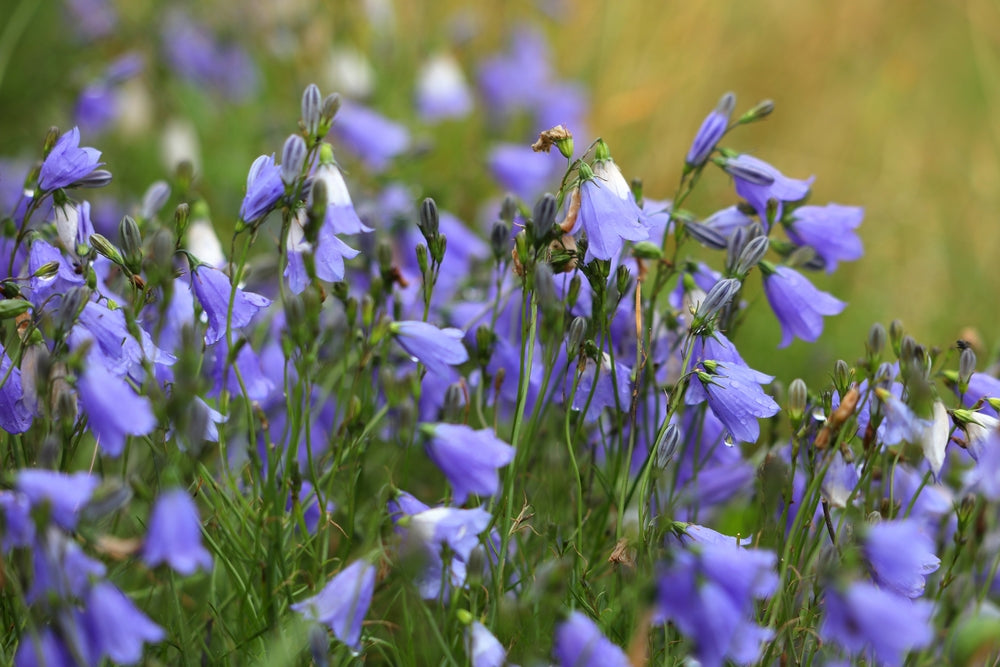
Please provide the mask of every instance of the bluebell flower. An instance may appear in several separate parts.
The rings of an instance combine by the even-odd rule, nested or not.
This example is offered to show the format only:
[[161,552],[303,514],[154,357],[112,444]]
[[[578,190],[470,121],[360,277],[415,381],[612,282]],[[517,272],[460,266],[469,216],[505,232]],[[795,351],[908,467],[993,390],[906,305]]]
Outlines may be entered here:
[[909,519],[898,519],[890,521],[881,521],[871,526],[864,537],[862,550],[871,570],[874,581],[880,588],[887,589],[907,598],[918,598],[924,593],[927,576],[939,569],[940,561],[934,553],[934,542],[917,520]]
[[762,268],[765,294],[782,328],[782,340],[778,347],[786,347],[797,337],[808,342],[813,342],[819,338],[823,328],[823,316],[836,315],[843,311],[847,304],[826,293],[815,288],[810,281],[793,269],[783,266],[775,266],[764,261],[758,265]]
[[771,631],[757,625],[754,620],[754,601],[770,597],[777,587],[778,577],[774,570],[777,560],[774,552],[736,547],[735,542],[726,544],[703,543],[694,548],[677,552],[671,565],[659,576],[656,617],[659,621],[670,621],[695,644],[695,655],[703,667],[721,667],[727,658],[738,664],[750,664],[759,659],[761,644],[772,636]]
[[[770,164],[749,155],[742,154],[727,161],[726,169],[733,176],[736,192],[748,202],[757,212],[762,224],[766,227],[768,223],[766,208],[769,199],[775,199],[778,203],[776,221],[782,218],[782,203],[799,201],[808,194],[814,178],[802,180],[787,177]],[[762,175],[764,178],[749,178],[742,175],[744,172]]]
[[17,474],[15,485],[16,490],[24,494],[30,504],[34,508],[47,504],[53,521],[65,530],[74,530],[78,521],[80,512],[89,501],[99,482],[99,478],[83,472],[68,474],[40,469],[22,469]]
[[157,498],[150,515],[143,550],[143,558],[151,568],[164,562],[181,575],[190,575],[200,568],[207,570],[212,569],[212,555],[202,546],[201,533],[201,523],[196,505],[187,492],[179,487],[162,493]]
[[533,201],[552,187],[555,179],[563,166],[563,162],[557,153],[534,152],[530,146],[517,144],[498,144],[490,149],[486,158],[488,167],[494,179],[504,188],[526,201]]
[[73,33],[89,40],[96,40],[111,35],[118,23],[118,17],[113,3],[109,0],[67,0],[63,4],[68,14],[67,18],[73,27]]
[[130,52],[118,58],[110,64],[100,78],[86,86],[77,100],[75,110],[76,122],[88,132],[99,132],[105,129],[119,116],[121,109],[119,89],[122,83],[137,75],[143,69],[143,59],[138,53]]
[[258,86],[258,75],[256,67],[249,55],[242,47],[234,43],[224,43],[217,39],[208,28],[195,22],[184,11],[171,11],[163,23],[163,45],[166,61],[181,77],[207,90],[220,93],[228,98],[236,100],[246,99],[254,93]]
[[431,435],[426,445],[427,454],[445,475],[453,487],[454,503],[463,504],[469,495],[493,496],[497,491],[499,486],[498,468],[507,465],[514,458],[514,448],[496,437],[491,429],[474,430],[467,425],[441,423],[424,427]]
[[138,436],[148,434],[156,428],[157,424],[149,398],[136,393],[124,379],[113,374],[98,363],[88,363],[76,382],[82,407],[88,418],[88,426],[94,434],[102,451],[113,458],[121,455],[128,435]]
[[0,537],[0,553],[7,554],[14,548],[30,546],[35,538],[35,524],[31,516],[31,504],[28,499],[23,493],[12,491],[0,490],[0,521],[2,521],[3,533]]
[[564,391],[569,396],[576,381],[576,391],[572,395],[571,409],[578,412],[587,409],[583,420],[590,424],[599,418],[604,409],[618,410],[624,412],[629,409],[632,389],[631,369],[620,362],[615,362],[612,369],[610,354],[601,354],[600,369],[594,360],[588,358],[578,379],[575,367],[569,367],[565,378]]
[[[977,403],[980,399],[989,398],[995,398],[1000,399],[1000,380],[987,373],[979,372],[975,372],[970,377],[966,393],[961,398],[964,406],[970,407]],[[984,402],[980,409],[987,414],[995,417],[999,415],[989,402]]]
[[74,326],[70,334],[70,345],[75,350],[89,342],[92,346],[88,354],[88,364],[99,364],[115,375],[122,376],[126,374],[146,358],[155,363],[169,365],[176,361],[174,356],[161,350],[153,344],[150,335],[144,330],[140,328],[141,342],[135,340],[128,329],[123,312],[119,309],[112,310],[103,304],[95,301],[88,301],[78,316],[78,324]]
[[1,344],[0,346],[0,380],[6,378],[0,386],[0,429],[12,434],[25,432],[29,429],[33,421],[33,412],[25,401],[24,389],[21,380],[21,370],[13,365]]
[[[313,175],[313,183],[322,181],[326,189],[327,203],[325,221],[335,234],[355,234],[372,231],[372,228],[363,223],[357,214],[350,194],[340,169],[332,160],[321,162]],[[311,189],[307,199],[307,207],[312,206],[313,201]]]
[[363,620],[368,611],[374,591],[376,570],[374,566],[362,560],[358,560],[348,566],[329,581],[319,593],[298,603],[291,605],[292,609],[307,618],[327,625],[338,639],[356,651],[360,648],[360,638]]
[[407,150],[410,145],[410,135],[407,129],[372,110],[357,104],[345,100],[338,112],[331,132],[348,150],[358,156],[371,171],[379,172],[387,168],[393,159]]
[[761,389],[760,374],[749,368],[728,362],[710,361],[702,362],[703,371],[696,371],[696,379],[701,382],[707,394],[708,405],[734,439],[741,442],[756,442],[760,433],[758,419],[772,416],[780,410],[776,402]]
[[735,96],[731,93],[726,93],[720,100],[717,106],[704,120],[698,131],[686,156],[686,163],[691,166],[697,166],[704,163],[726,131],[735,103]]
[[585,263],[595,259],[611,260],[617,258],[623,247],[625,241],[642,241],[649,237],[649,229],[641,222],[643,216],[626,181],[615,163],[611,159],[595,161],[592,172],[585,164],[580,167],[581,182],[579,188],[580,207],[577,220],[572,230],[573,234],[581,227],[587,236],[588,242]]
[[83,624],[92,656],[98,660],[104,657],[121,664],[134,664],[142,660],[144,643],[157,643],[165,639],[166,634],[162,628],[151,620],[121,591],[111,583],[104,581],[93,584],[86,598],[83,616]]
[[[219,270],[203,265],[191,271],[191,287],[203,309],[208,321],[208,328],[205,335],[206,344],[213,345],[225,336],[229,323],[234,331],[247,325],[260,310],[271,304],[270,299],[252,292],[247,292],[237,287],[234,295],[230,278]],[[231,317],[230,314],[230,296],[233,296]]]
[[630,663],[624,651],[605,637],[601,631],[591,619],[577,611],[573,611],[556,629],[553,648],[553,654],[560,667],[629,667]]
[[915,443],[919,441],[925,431],[933,425],[930,420],[918,417],[903,401],[889,390],[876,386],[875,395],[882,405],[883,420],[879,429],[883,445],[892,446],[905,442]]
[[506,651],[503,646],[491,632],[479,621],[474,621],[465,629],[465,640],[469,657],[473,667],[503,667],[506,663]]
[[1000,500],[1000,432],[993,430],[984,440],[974,467],[967,472],[964,479],[968,491],[981,494],[986,499],[992,501]]
[[[42,627],[36,636],[29,631],[21,636],[14,659],[14,667],[80,667],[79,663],[68,646],[52,627]],[[86,659],[90,656],[81,656]]]
[[284,274],[289,283],[290,290],[297,295],[309,285],[309,277],[303,254],[312,252],[316,278],[330,282],[343,281],[345,270],[345,260],[355,258],[360,253],[336,236],[335,226],[330,223],[329,208],[327,218],[321,225],[315,247],[306,240],[303,224],[305,215],[302,209],[293,220],[289,230],[287,242],[287,264]]
[[34,571],[31,585],[26,595],[26,601],[30,604],[47,601],[52,597],[62,600],[73,600],[83,598],[94,581],[102,579],[106,576],[106,568],[102,563],[86,555],[76,541],[57,528],[51,526],[33,543],[31,552]]
[[683,545],[691,545],[727,546],[732,547],[749,545],[753,541],[751,537],[742,538],[726,535],[705,526],[685,522],[675,521],[671,523],[671,534]]
[[248,396],[253,401],[262,401],[268,398],[276,385],[263,373],[259,356],[249,343],[240,346],[233,364],[227,364],[229,349],[228,342],[225,336],[206,350],[205,367],[210,371],[213,384],[210,396],[216,396],[223,388],[233,395],[241,395],[243,390],[232,366],[237,366]]
[[[696,336],[693,343],[688,370],[692,370],[701,361],[712,360],[746,368],[757,384],[768,384],[774,380],[774,376],[768,375],[750,368],[739,353],[734,344],[720,331],[714,331],[709,334]],[[690,382],[685,397],[686,404],[695,405],[704,402],[708,397],[702,382]]]
[[469,114],[473,107],[473,99],[467,83],[458,62],[450,54],[443,52],[433,56],[423,64],[417,76],[416,104],[418,112],[425,121],[432,122],[449,118],[460,118]]
[[824,612],[818,634],[824,641],[839,645],[853,656],[870,658],[880,665],[891,666],[902,665],[907,653],[912,650],[926,647],[932,642],[934,634],[930,624],[933,607],[928,601],[911,600],[866,582],[857,581],[842,589],[835,587],[827,588],[822,603]]
[[83,178],[89,175],[102,164],[99,160],[101,152],[93,148],[79,146],[80,136],[78,126],[61,135],[45,159],[40,169],[38,182],[40,190],[49,191],[61,188],[69,187]]
[[240,209],[240,219],[249,223],[257,221],[269,213],[284,193],[284,184],[281,178],[281,167],[275,164],[274,154],[259,156],[251,166],[247,179],[246,193]]
[[808,205],[799,207],[791,215],[791,220],[784,224],[789,237],[796,245],[813,247],[818,257],[822,258],[827,272],[832,274],[839,261],[851,261],[859,259],[863,254],[863,246],[860,238],[854,230],[861,224],[864,214],[863,207],[845,206],[831,203],[825,206]]
[[703,221],[703,224],[718,232],[724,237],[728,238],[734,232],[738,229],[747,227],[753,223],[753,219],[747,215],[737,206],[735,205],[717,211]]
[[468,360],[468,353],[462,342],[464,334],[461,330],[453,328],[440,329],[432,324],[420,321],[400,321],[391,323],[390,330],[401,347],[413,358],[426,366],[428,371],[439,374],[448,374],[450,366],[458,365]]

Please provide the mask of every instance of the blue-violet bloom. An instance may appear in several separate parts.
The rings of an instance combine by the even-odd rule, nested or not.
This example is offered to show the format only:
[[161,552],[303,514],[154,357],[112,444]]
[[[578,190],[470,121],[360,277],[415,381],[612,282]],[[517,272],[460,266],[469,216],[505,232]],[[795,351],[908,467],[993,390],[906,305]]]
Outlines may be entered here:
[[441,423],[425,427],[431,436],[426,445],[427,454],[448,479],[453,488],[454,502],[461,505],[469,495],[493,496],[497,491],[499,486],[498,468],[507,465],[514,458],[514,448],[496,437],[492,429],[474,430],[467,425]]
[[212,569],[212,555],[202,546],[201,523],[196,505],[189,494],[184,489],[176,488],[160,493],[151,512],[143,550],[143,557],[147,564],[152,567],[165,562],[177,572],[183,575],[190,575],[200,568],[207,570]]
[[797,337],[808,342],[815,342],[822,332],[823,326],[823,317],[841,313],[847,304],[827,293],[819,290],[807,279],[795,270],[784,266],[776,266],[762,261],[759,265],[762,269],[765,294],[782,328],[782,340],[778,347],[786,347]]
[[248,174],[246,192],[240,211],[241,220],[250,223],[254,222],[265,216],[276,204],[284,192],[284,186],[281,167],[275,164],[274,154],[269,156],[263,155],[257,158],[252,165]]
[[362,623],[370,605],[374,590],[376,570],[374,566],[363,560],[357,560],[347,567],[330,580],[319,593],[298,603],[291,605],[292,609],[307,618],[327,625],[338,639],[353,649],[359,649]]
[[415,360],[425,365],[430,373],[447,374],[450,366],[461,364],[468,360],[468,353],[462,342],[464,334],[460,329],[452,328],[441,329],[431,324],[420,321],[401,321],[391,323],[390,330],[401,347]]
[[39,175],[39,189],[46,191],[50,191],[71,186],[103,164],[98,161],[102,152],[91,147],[79,147],[80,135],[78,126],[61,135],[42,164]]

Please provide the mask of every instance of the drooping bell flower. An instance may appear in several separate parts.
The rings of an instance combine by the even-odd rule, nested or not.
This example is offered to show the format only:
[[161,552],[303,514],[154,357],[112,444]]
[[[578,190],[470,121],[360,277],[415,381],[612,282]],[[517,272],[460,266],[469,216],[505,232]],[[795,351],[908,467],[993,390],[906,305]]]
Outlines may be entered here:
[[723,362],[708,360],[699,365],[705,370],[697,370],[692,382],[699,381],[705,390],[709,407],[734,439],[740,442],[756,442],[760,432],[758,418],[771,417],[780,410],[778,404],[761,389],[761,375],[752,369],[729,362]]
[[933,607],[931,603],[921,600],[912,600],[864,581],[856,581],[842,588],[836,586],[828,587],[821,602],[824,611],[818,634],[826,642],[840,646],[853,656],[867,658],[880,665],[891,666],[902,665],[908,651],[928,646],[935,635],[930,623]]
[[921,524],[913,519],[898,519],[890,521],[881,521],[871,526],[864,537],[862,549],[875,581],[881,588],[890,590],[902,596],[913,599],[921,596],[924,592],[927,576],[939,568],[940,560],[934,553],[934,543]]
[[854,230],[861,225],[864,214],[863,207],[847,206],[832,203],[825,206],[808,205],[797,208],[791,215],[791,220],[784,225],[789,237],[796,245],[811,247],[822,260],[828,273],[832,273],[836,268],[839,261],[855,261],[863,256],[863,246],[860,238]]
[[176,488],[161,493],[157,498],[150,515],[143,551],[144,560],[151,568],[164,562],[181,575],[191,575],[199,568],[207,570],[212,569],[212,555],[202,546],[201,533],[201,524],[196,504],[184,489]]
[[626,241],[641,241],[648,238],[649,230],[641,221],[643,216],[626,181],[615,163],[609,158],[596,160],[592,170],[585,163],[580,166],[579,207],[578,217],[572,231],[582,228],[587,237],[588,242],[585,263],[595,259],[612,260],[618,257]]
[[755,157],[746,154],[727,160],[725,169],[733,177],[736,192],[748,202],[756,211],[763,225],[768,227],[767,201],[774,198],[778,203],[775,220],[780,220],[782,216],[782,203],[802,200],[809,192],[814,177],[803,180],[790,178],[784,175],[773,166]]
[[427,454],[445,475],[453,487],[454,503],[461,505],[470,495],[493,496],[499,488],[498,468],[508,465],[514,456],[514,448],[498,438],[491,429],[474,430],[467,425],[440,423],[432,425],[425,425],[424,429],[431,435],[426,446]]
[[0,429],[12,434],[26,432],[31,425],[33,420],[33,412],[25,402],[24,390],[21,380],[21,370],[13,365],[2,346],[0,346],[0,378],[7,378],[0,387]]
[[462,342],[465,333],[455,328],[440,329],[432,324],[420,321],[400,321],[390,324],[390,330],[401,347],[413,358],[426,366],[428,371],[439,374],[448,374],[451,366],[462,364],[468,360],[468,353]]
[[94,434],[102,451],[109,456],[118,457],[123,453],[127,435],[138,436],[149,434],[158,426],[149,398],[136,393],[124,379],[111,373],[99,363],[88,363],[78,379],[77,384],[81,405],[88,418],[88,426]]
[[291,609],[301,614],[308,619],[327,625],[338,639],[356,651],[360,648],[360,639],[362,623],[370,605],[374,591],[376,570],[374,566],[361,559],[351,564],[331,579],[321,591],[314,596],[291,605]]
[[105,657],[116,663],[134,664],[142,660],[144,643],[157,643],[166,639],[165,631],[150,619],[120,590],[110,582],[102,581],[93,585],[85,599],[85,608],[83,614],[83,625],[92,656],[98,659]]
[[100,480],[91,474],[82,472],[69,474],[40,469],[23,469],[17,473],[15,489],[24,494],[30,504],[34,508],[47,503],[50,509],[52,520],[59,526],[66,530],[74,530],[78,521],[80,512],[89,501]]
[[797,337],[808,342],[813,342],[819,338],[823,328],[823,317],[841,313],[847,304],[827,293],[819,290],[807,279],[798,272],[788,267],[774,265],[762,260],[759,265],[762,269],[765,294],[782,328],[782,340],[778,347],[786,347]]
[[578,611],[573,611],[566,620],[557,627],[554,639],[553,654],[560,667],[629,667],[631,663],[623,650],[608,639],[591,619]]
[[[229,277],[220,271],[202,264],[191,271],[191,285],[194,293],[202,307],[208,320],[208,328],[205,335],[206,344],[211,345],[222,339],[230,325],[235,330],[247,325],[260,310],[270,305],[271,301],[264,296],[251,292],[247,292],[237,287],[234,291]],[[232,311],[230,316],[230,299],[232,295]]]

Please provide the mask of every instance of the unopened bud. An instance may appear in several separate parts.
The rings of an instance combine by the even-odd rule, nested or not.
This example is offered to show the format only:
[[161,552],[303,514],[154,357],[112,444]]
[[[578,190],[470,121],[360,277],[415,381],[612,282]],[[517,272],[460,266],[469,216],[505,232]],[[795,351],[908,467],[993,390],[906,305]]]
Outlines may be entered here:
[[300,177],[304,164],[307,151],[305,140],[299,134],[292,134],[285,141],[282,152],[281,178],[286,187],[291,185]]
[[112,173],[103,169],[95,169],[94,171],[71,184],[76,187],[91,189],[103,187],[107,186],[112,180]]
[[513,224],[514,219],[518,212],[518,203],[516,198],[512,195],[508,194],[505,197],[501,205],[500,214],[500,219],[509,225]]
[[95,233],[90,236],[89,242],[92,248],[100,254],[120,266],[124,266],[125,263],[120,250],[105,237],[99,233]]
[[969,346],[961,350],[959,361],[959,383],[960,391],[963,395],[967,391],[969,382],[973,373],[975,372],[977,360],[975,352]]
[[874,323],[869,331],[866,343],[866,349],[870,360],[878,361],[886,343],[887,334],[884,326],[880,323]]
[[311,141],[318,136],[320,124],[322,119],[323,102],[320,90],[316,84],[311,83],[305,88],[301,102],[301,114],[303,126]]
[[853,374],[847,363],[843,360],[838,360],[834,365],[833,376],[834,386],[842,397],[849,389],[853,379]]
[[745,124],[765,118],[772,113],[775,107],[773,100],[765,99],[760,102],[741,116],[737,122],[740,124]]
[[338,93],[332,93],[323,100],[321,115],[323,124],[328,128],[334,119],[341,106],[341,99]]
[[586,337],[588,326],[588,322],[586,318],[581,316],[577,316],[571,322],[567,339],[567,353],[570,358],[575,358]]
[[788,388],[788,405],[787,410],[790,418],[793,424],[798,424],[804,416],[808,398],[807,386],[802,379],[796,378],[790,384]]
[[506,255],[508,251],[510,243],[510,229],[507,222],[503,219],[493,222],[490,232],[490,245],[495,260],[499,263]]
[[721,165],[724,170],[732,176],[745,181],[752,185],[767,186],[774,184],[774,176],[760,169],[752,164],[741,163],[737,159],[723,159]]
[[692,328],[697,328],[704,324],[711,318],[728,305],[741,288],[741,281],[731,278],[726,278],[716,282],[706,295],[697,310]]
[[185,202],[178,205],[174,212],[174,232],[176,238],[183,238],[187,228],[190,216],[190,205]]
[[661,431],[654,446],[655,448],[655,464],[657,468],[661,470],[665,469],[679,447],[680,439],[680,431],[676,424],[670,422]]
[[659,245],[648,241],[641,241],[633,245],[632,250],[633,256],[639,259],[652,260],[659,260],[663,258],[663,252]]
[[124,253],[125,264],[134,275],[140,272],[143,254],[142,249],[142,237],[137,223],[131,216],[125,215],[120,222],[119,227],[119,235],[121,239]]
[[757,236],[746,243],[740,254],[735,266],[735,273],[739,276],[744,276],[763,259],[769,248],[770,243],[768,237],[764,236]]
[[547,307],[555,304],[559,301],[555,291],[553,273],[549,265],[543,262],[539,262],[535,266],[533,279],[535,295],[540,305]]
[[711,227],[701,223],[693,223],[685,225],[684,229],[690,237],[705,246],[717,250],[721,250],[726,248],[727,244],[727,240],[722,234]]
[[545,193],[536,203],[533,210],[532,219],[536,227],[541,235],[545,235],[554,224],[557,210],[557,203],[555,197],[550,193]]
[[432,198],[425,198],[421,204],[418,227],[426,239],[430,241],[439,235],[439,215],[436,203]]
[[155,182],[149,186],[143,196],[139,214],[142,219],[147,220],[153,218],[162,208],[170,197],[171,191],[169,184],[165,181],[160,180]]

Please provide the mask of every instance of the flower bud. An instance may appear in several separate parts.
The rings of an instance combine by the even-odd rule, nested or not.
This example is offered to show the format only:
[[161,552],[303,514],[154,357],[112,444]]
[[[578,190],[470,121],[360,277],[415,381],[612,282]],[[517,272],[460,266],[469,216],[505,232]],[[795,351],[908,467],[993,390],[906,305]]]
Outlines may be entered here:
[[432,198],[425,198],[421,204],[418,227],[426,239],[430,241],[439,235],[439,215],[436,203]]
[[740,124],[747,124],[765,118],[772,113],[775,107],[773,100],[765,99],[760,102],[741,116],[737,122]]
[[654,260],[661,260],[663,257],[662,249],[656,244],[649,241],[641,241],[634,244],[632,250],[633,256],[639,259]]
[[544,308],[555,304],[559,301],[556,294],[552,269],[549,265],[543,262],[540,262],[535,265],[533,280],[534,286],[534,291],[539,304]]
[[754,164],[736,162],[732,160],[723,159],[720,166],[733,177],[741,179],[752,185],[767,186],[774,184],[774,176],[757,168]]
[[281,178],[286,187],[291,186],[301,175],[307,152],[305,140],[299,134],[292,134],[285,141],[282,152]]
[[580,316],[576,316],[571,322],[567,339],[567,353],[570,358],[575,358],[586,337],[588,326],[587,318]]
[[509,223],[502,219],[493,223],[490,233],[490,245],[495,260],[499,263],[507,254],[510,242],[509,236],[510,232]]
[[727,245],[727,240],[721,233],[710,227],[704,224],[698,223],[692,223],[685,225],[684,229],[688,235],[696,241],[707,247],[717,250],[725,249]]
[[756,236],[747,243],[742,250],[736,263],[735,270],[735,274],[739,276],[744,276],[763,259],[769,248],[769,239],[765,236]]
[[105,237],[99,233],[93,233],[90,237],[89,241],[92,248],[100,254],[110,260],[117,265],[124,266],[125,262],[119,249],[115,246]]
[[555,223],[555,219],[557,211],[557,203],[555,197],[550,193],[545,193],[536,203],[533,210],[532,219],[536,227],[539,231],[540,235],[545,235]]
[[975,352],[970,347],[966,347],[960,352],[959,365],[959,376],[958,374],[960,394],[964,394],[967,390],[972,375],[975,371],[977,361]]
[[183,238],[186,231],[190,215],[190,205],[185,202],[178,205],[174,212],[174,233],[176,238]]
[[107,186],[112,180],[112,175],[109,171],[102,169],[96,169],[89,174],[79,179],[73,183],[73,186],[81,188],[93,189]]
[[341,106],[341,99],[338,93],[332,93],[323,99],[321,114],[322,123],[321,127],[321,134],[325,135],[327,133],[322,130],[324,126],[328,130]]
[[905,332],[903,324],[901,320],[897,319],[891,322],[889,329],[889,338],[893,347],[894,353],[898,356],[900,352],[901,340]]
[[322,118],[323,102],[319,87],[315,84],[311,83],[306,88],[303,94],[301,102],[301,115],[303,127],[311,141],[319,135],[319,129]]
[[501,205],[500,214],[500,219],[509,225],[513,224],[514,219],[518,212],[518,203],[516,198],[512,195],[508,194],[505,197]]
[[853,380],[853,373],[847,363],[843,360],[839,360],[834,364],[833,377],[834,385],[841,397],[843,397],[849,389]]
[[142,237],[137,223],[131,216],[125,215],[120,222],[119,227],[119,235],[122,241],[125,263],[127,267],[134,275],[140,272],[143,255],[142,246]]
[[887,334],[885,329],[881,323],[874,323],[869,331],[866,343],[866,349],[870,360],[874,361],[878,360],[885,346]]
[[162,208],[170,197],[171,191],[169,184],[165,181],[160,180],[155,182],[149,186],[143,196],[139,213],[140,218],[144,220],[148,220],[154,217]]
[[790,384],[788,388],[788,398],[787,409],[791,422],[796,425],[801,422],[806,408],[808,397],[807,387],[804,381],[799,378],[795,378]]
[[680,442],[680,431],[676,424],[669,422],[660,432],[654,446],[655,450],[655,457],[654,461],[657,468],[661,470],[665,469],[677,450]]
[[742,285],[738,279],[728,278],[717,281],[709,291],[697,309],[691,329],[697,330],[711,318],[728,305],[740,290]]

